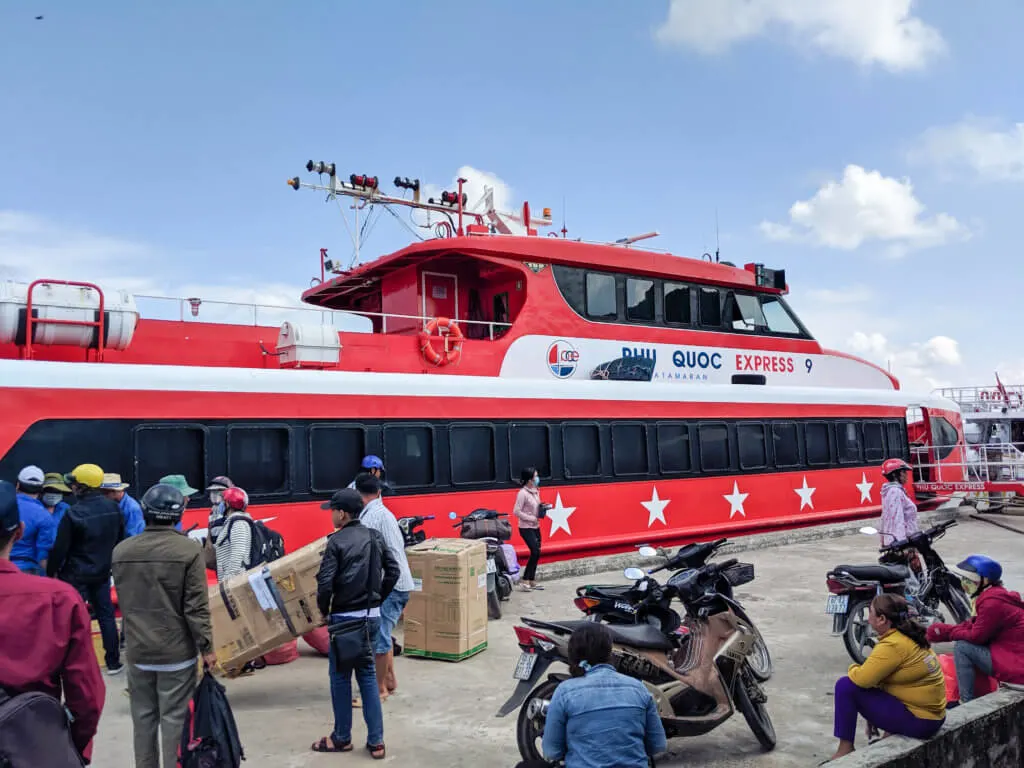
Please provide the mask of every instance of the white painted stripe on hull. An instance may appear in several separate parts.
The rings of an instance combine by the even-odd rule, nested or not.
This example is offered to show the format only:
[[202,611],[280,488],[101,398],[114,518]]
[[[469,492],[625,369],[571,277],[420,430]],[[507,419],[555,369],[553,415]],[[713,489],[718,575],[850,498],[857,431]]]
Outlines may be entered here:
[[0,387],[18,387],[31,389],[200,392],[312,395],[368,395],[387,396],[641,402],[744,403],[828,405],[928,406],[956,412],[960,409],[953,401],[925,394],[913,394],[895,390],[702,384],[684,385],[652,382],[572,381],[422,374],[414,374],[140,365],[12,360],[0,360]]

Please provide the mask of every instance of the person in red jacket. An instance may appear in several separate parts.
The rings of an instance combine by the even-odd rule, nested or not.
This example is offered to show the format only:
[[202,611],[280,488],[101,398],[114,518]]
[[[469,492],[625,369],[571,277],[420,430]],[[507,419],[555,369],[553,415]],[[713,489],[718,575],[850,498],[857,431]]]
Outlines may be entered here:
[[67,583],[54,579],[22,573],[10,560],[11,550],[23,531],[13,485],[0,480],[0,627],[0,684],[11,696],[30,691],[45,693],[59,699],[63,693],[64,704],[71,713],[70,733],[75,746],[88,763],[91,753],[91,741],[96,732],[105,700],[105,688],[93,647],[89,613],[79,593]]
[[934,624],[928,629],[928,638],[932,643],[955,641],[954,654],[961,704],[974,698],[975,678],[978,670],[1003,682],[1014,684],[1024,684],[1024,604],[1019,593],[1006,590],[1001,583],[1002,569],[999,563],[983,555],[968,556],[957,568],[965,579],[975,585],[974,593],[976,616],[958,625]]

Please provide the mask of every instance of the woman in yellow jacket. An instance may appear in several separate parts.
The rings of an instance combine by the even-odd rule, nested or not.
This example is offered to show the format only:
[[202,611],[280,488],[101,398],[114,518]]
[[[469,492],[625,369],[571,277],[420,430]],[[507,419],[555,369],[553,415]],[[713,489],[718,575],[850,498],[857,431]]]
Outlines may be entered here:
[[880,639],[863,665],[851,665],[847,676],[838,680],[835,687],[834,734],[840,741],[832,760],[853,752],[858,713],[870,724],[890,734],[897,734],[926,740],[936,734],[945,721],[946,695],[944,677],[938,660],[927,641],[924,628],[910,619],[906,601],[900,596],[885,594],[875,597],[870,607],[869,622]]

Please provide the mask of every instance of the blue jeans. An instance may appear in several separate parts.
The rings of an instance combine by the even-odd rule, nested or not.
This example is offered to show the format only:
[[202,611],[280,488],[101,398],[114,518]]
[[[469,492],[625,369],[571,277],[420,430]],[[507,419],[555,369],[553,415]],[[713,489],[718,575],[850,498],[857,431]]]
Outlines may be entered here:
[[976,669],[985,674],[991,676],[993,672],[993,668],[990,649],[986,646],[977,645],[964,641],[957,641],[954,646],[954,658],[961,703],[965,703],[975,698],[975,687]]
[[114,610],[110,595],[110,584],[108,579],[98,584],[76,585],[79,592],[84,600],[91,605],[100,630],[105,654],[105,662],[107,669],[115,669],[121,666],[120,655],[120,645]]
[[363,715],[367,728],[367,744],[373,746],[383,744],[383,716],[376,676],[372,641],[380,632],[380,618],[367,618],[368,637],[359,656],[340,662],[333,637],[329,648],[330,688],[335,725],[331,736],[336,745],[351,742],[352,716],[352,675],[354,671],[361,695]]
[[393,590],[380,606],[380,627],[375,646],[375,655],[384,655],[392,650],[392,632],[398,621],[404,608],[409,601],[410,593],[402,591]]

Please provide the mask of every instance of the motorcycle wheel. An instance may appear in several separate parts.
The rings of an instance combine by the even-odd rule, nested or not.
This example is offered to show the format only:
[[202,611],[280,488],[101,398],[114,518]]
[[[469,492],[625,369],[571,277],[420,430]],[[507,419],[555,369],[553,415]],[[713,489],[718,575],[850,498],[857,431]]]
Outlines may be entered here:
[[853,604],[849,611],[846,629],[843,635],[843,641],[848,653],[853,661],[858,664],[863,664],[877,642],[877,637],[868,622],[868,612],[871,600],[862,600]]
[[749,727],[761,745],[764,751],[770,751],[775,748],[777,741],[775,730],[764,701],[755,701],[751,696],[748,686],[753,681],[747,679],[747,675],[753,676],[749,667],[743,666],[736,680],[734,698],[737,707],[743,715]]
[[510,578],[504,574],[499,574],[497,578],[497,584],[496,584],[499,600],[508,600],[512,594],[513,586]]
[[765,682],[771,678],[775,667],[763,636],[755,624],[742,609],[734,607],[733,609],[739,617],[748,623],[753,630],[755,637],[754,649],[746,659],[751,673],[758,682]]
[[488,618],[496,620],[502,618],[502,612],[499,598],[498,597],[497,591],[489,591],[487,594]]
[[529,717],[529,704],[536,699],[550,701],[559,682],[549,681],[543,683],[530,692],[520,708],[517,723],[516,738],[521,757],[527,762],[536,761],[543,761],[542,748],[540,743],[544,733],[544,720]]

